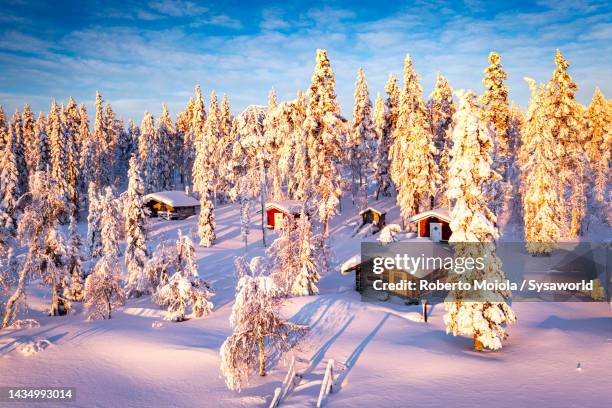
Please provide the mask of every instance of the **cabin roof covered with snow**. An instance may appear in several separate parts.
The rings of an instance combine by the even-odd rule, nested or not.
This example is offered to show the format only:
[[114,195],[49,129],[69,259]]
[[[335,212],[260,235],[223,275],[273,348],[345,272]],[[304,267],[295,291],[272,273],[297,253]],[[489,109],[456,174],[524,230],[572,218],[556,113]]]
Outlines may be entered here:
[[386,214],[386,212],[381,210],[376,209],[372,207],[369,207],[365,209],[361,211],[360,211],[359,215],[362,215],[367,212],[370,211],[374,212],[380,215],[385,214]]
[[420,213],[413,216],[409,219],[409,222],[416,222],[423,219],[433,217],[438,218],[450,223],[452,220],[450,216],[449,210],[446,208],[437,208]]
[[175,208],[180,207],[191,207],[200,206],[199,201],[183,192],[184,191],[175,190],[173,191],[166,191],[156,192],[148,194],[144,197],[144,201],[147,202],[153,200],[158,201]]
[[275,201],[266,203],[265,208],[267,210],[274,208],[287,214],[299,214],[303,205],[303,202],[298,200],[282,200],[280,201]]
[[354,270],[361,264],[361,256],[360,254],[356,254],[343,263],[342,263],[340,267],[340,271],[342,275],[345,275]]

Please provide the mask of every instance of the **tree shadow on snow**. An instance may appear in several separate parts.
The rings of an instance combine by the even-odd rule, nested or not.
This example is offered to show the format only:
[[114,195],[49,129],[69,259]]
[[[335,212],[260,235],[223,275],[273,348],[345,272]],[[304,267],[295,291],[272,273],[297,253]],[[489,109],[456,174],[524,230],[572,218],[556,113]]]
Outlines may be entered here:
[[606,336],[612,336],[612,317],[596,317],[590,318],[568,319],[554,315],[547,318],[537,325],[539,328],[548,329],[556,329],[564,331],[577,331],[592,334]]

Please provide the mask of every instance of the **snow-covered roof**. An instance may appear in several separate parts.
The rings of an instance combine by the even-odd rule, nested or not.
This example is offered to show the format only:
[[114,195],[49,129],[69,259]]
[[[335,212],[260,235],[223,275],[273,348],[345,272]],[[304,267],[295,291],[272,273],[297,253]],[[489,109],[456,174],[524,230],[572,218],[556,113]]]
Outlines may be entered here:
[[361,211],[360,211],[359,215],[363,215],[365,213],[369,211],[372,211],[382,215],[386,213],[385,211],[379,210],[372,207],[369,207],[365,209]]
[[200,206],[199,202],[194,198],[188,195],[182,191],[175,190],[173,191],[166,191],[156,192],[148,194],[144,197],[144,201],[147,202],[151,200],[155,200],[175,208],[180,207],[185,207]]
[[283,200],[279,201],[270,202],[266,203],[265,208],[267,210],[271,208],[274,208],[285,213],[290,214],[299,214],[303,205],[303,202],[298,200]]
[[412,222],[416,222],[425,218],[434,217],[438,218],[450,223],[451,219],[448,208],[437,208],[420,213],[413,216],[407,221]]
[[341,274],[345,275],[352,271],[356,267],[361,264],[361,256],[362,255],[358,254],[353,256],[346,261],[340,266],[340,270]]

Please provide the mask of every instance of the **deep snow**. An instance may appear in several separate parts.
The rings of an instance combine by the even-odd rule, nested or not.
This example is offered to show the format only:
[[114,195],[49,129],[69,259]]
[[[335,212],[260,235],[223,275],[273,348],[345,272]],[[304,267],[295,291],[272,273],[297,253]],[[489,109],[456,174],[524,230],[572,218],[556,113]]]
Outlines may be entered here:
[[[288,299],[282,314],[293,322],[310,325],[310,331],[292,352],[302,360],[297,369],[304,371],[301,389],[290,394],[281,406],[314,406],[328,359],[335,359],[337,378],[333,392],[326,400],[326,406],[347,407],[468,407],[483,404],[499,407],[603,407],[612,405],[612,387],[609,380],[612,363],[612,311],[606,303],[513,303],[519,321],[509,328],[510,337],[501,351],[480,353],[471,350],[471,339],[446,335],[442,320],[444,305],[433,305],[428,323],[421,322],[419,307],[394,305],[387,302],[364,303],[355,291],[353,274],[341,275],[337,267],[359,251],[360,237],[350,238],[359,214],[346,199],[343,213],[334,219],[331,230],[336,268],[320,280],[320,295]],[[200,274],[211,283],[216,292],[213,313],[208,317],[177,323],[163,321],[163,312],[146,297],[130,301],[114,313],[111,320],[87,321],[80,305],[67,317],[46,317],[49,290],[34,282],[28,288],[29,317],[39,321],[40,327],[4,330],[0,332],[0,386],[54,386],[77,387],[77,402],[68,405],[83,407],[216,407],[268,406],[275,387],[279,387],[288,369],[284,361],[273,361],[267,377],[254,377],[249,387],[238,393],[227,390],[219,371],[219,347],[230,333],[229,320],[236,280],[233,269],[233,257],[245,254],[240,234],[239,205],[225,205],[216,209],[217,241],[212,248],[196,248]],[[148,244],[153,248],[162,239],[176,240],[179,228],[188,235],[197,232],[197,217],[181,221],[153,220]],[[253,212],[248,257],[262,255],[260,215]],[[386,200],[376,206],[388,211],[387,223],[396,222],[399,214],[392,201]],[[46,403],[39,406],[67,406]]]

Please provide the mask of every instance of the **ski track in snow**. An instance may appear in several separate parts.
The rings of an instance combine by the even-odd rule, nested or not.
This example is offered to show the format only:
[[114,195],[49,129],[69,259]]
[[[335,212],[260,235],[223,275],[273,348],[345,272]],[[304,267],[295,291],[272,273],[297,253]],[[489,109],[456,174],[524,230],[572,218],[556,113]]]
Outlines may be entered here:
[[[301,383],[320,380],[329,359],[334,358],[337,378],[333,392],[324,403],[331,407],[361,406],[368,407],[472,407],[482,401],[495,401],[496,407],[605,407],[612,401],[612,389],[608,380],[612,359],[612,310],[604,303],[513,303],[519,321],[509,328],[510,336],[501,351],[480,353],[471,350],[471,339],[446,335],[443,321],[444,305],[433,305],[428,323],[420,322],[420,307],[361,302],[360,296],[353,290],[354,274],[342,276],[336,268],[320,281],[320,295],[288,299],[282,314],[293,322],[310,325],[309,333],[297,344],[294,354],[311,362]],[[111,320],[87,321],[80,305],[67,317],[49,317],[44,314],[48,304],[48,289],[33,282],[28,288],[29,317],[38,320],[41,327],[9,329],[0,332],[0,386],[75,386],[78,402],[68,405],[82,407],[228,407],[267,406],[274,391],[283,381],[288,367],[281,361],[274,362],[265,378],[253,377],[251,384],[240,393],[227,390],[219,371],[219,348],[231,331],[228,320],[233,300],[236,280],[233,270],[233,257],[245,254],[240,234],[239,208],[236,204],[216,208],[217,240],[213,248],[196,248],[200,273],[215,289],[213,313],[208,317],[177,323],[163,321],[163,312],[146,297],[129,301],[114,313]],[[345,199],[342,213],[333,220],[331,232],[336,266],[359,252],[360,237],[350,238],[358,211]],[[176,241],[179,229],[191,236],[197,229],[197,217],[181,221],[152,221],[148,245],[153,249],[160,240]],[[281,406],[306,407],[315,405],[320,386],[314,385],[290,394]],[[260,215],[253,211],[248,258],[262,254]],[[375,204],[388,210],[387,223],[396,222],[400,214],[391,198]],[[46,403],[27,405],[45,407],[60,406]],[[267,231],[269,243],[275,234]]]

